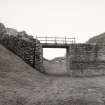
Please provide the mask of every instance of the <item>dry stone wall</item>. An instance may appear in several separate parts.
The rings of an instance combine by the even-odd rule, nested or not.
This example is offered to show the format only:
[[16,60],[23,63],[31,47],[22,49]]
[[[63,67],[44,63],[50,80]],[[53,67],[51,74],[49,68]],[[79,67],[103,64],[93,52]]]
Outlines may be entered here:
[[9,35],[6,33],[1,33],[0,36],[0,43],[13,52],[17,55],[19,56],[27,63],[31,66],[35,68],[41,72],[44,72],[43,62],[43,58],[42,47],[39,41],[31,37],[31,39],[26,37],[22,37],[21,35],[21,38],[18,34],[18,36]]
[[74,44],[70,45],[70,46],[68,50],[68,54],[69,54],[67,59],[69,59],[69,69],[68,71],[70,75],[77,76],[83,76],[88,75],[86,76],[95,75],[105,74],[105,60],[99,60],[100,50],[100,49],[98,45],[84,44]]

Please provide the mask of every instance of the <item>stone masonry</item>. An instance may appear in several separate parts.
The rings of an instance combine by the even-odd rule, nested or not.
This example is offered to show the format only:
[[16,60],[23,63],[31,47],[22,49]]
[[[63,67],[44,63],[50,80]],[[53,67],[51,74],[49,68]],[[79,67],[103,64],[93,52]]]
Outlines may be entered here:
[[4,27],[2,25],[3,29],[2,31],[1,29],[0,38],[0,43],[13,52],[21,58],[27,63],[31,66],[35,68],[41,72],[44,72],[43,63],[43,58],[42,47],[39,41],[31,37],[30,39],[30,35],[28,38],[28,35],[23,36],[20,34],[17,36],[9,35],[5,32],[7,31],[4,31]]
[[84,44],[71,44],[69,48],[67,50],[67,64],[68,68],[67,70],[69,74],[69,75],[74,76],[85,76],[96,75],[105,74],[105,60],[99,60],[100,49],[98,45]]

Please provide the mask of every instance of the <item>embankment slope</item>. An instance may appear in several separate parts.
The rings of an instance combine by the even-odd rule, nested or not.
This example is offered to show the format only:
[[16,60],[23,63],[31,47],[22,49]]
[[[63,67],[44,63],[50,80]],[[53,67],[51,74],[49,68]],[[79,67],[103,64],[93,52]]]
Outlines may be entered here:
[[[26,101],[26,98],[30,97],[30,95],[32,95],[33,91],[35,92],[39,92],[40,94],[40,90],[44,88],[48,82],[48,78],[46,77],[42,74],[34,69],[24,62],[24,61],[14,54],[1,45],[0,46],[0,105],[25,105]],[[36,95],[38,95],[37,93]]]

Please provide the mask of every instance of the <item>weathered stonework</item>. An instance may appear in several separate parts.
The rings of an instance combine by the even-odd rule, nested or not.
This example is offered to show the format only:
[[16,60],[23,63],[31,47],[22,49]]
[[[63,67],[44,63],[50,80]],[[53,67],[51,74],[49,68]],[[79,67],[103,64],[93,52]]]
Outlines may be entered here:
[[84,44],[71,44],[69,48],[67,50],[67,66],[68,66],[67,70],[69,74],[69,75],[74,76],[84,76],[88,75],[86,76],[94,75],[105,74],[105,60],[99,60],[99,56],[100,52],[99,51],[100,49],[98,45]]
[[31,66],[35,68],[41,72],[44,72],[43,63],[43,58],[42,47],[39,41],[35,39],[32,39],[24,37],[9,35],[5,33],[3,35],[1,32],[0,37],[0,43],[13,52],[17,55],[19,56],[27,63]]

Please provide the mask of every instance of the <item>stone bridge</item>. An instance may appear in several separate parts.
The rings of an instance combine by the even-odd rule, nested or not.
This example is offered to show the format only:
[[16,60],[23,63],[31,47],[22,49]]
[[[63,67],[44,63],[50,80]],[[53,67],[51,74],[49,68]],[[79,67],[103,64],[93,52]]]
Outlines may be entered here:
[[36,39],[29,36],[30,35],[18,33],[18,35],[16,36],[12,35],[8,35],[8,33],[6,33],[6,31],[0,33],[0,43],[13,52],[21,58],[27,63],[31,66],[35,68],[39,71],[45,73],[45,71],[43,65],[43,48],[65,48],[66,50],[66,62],[67,74],[69,74],[71,76],[92,75],[96,75],[105,74],[105,51],[101,53],[101,49],[104,48],[105,50],[105,46],[103,47],[98,45],[92,44],[86,44],[84,43],[80,44],[75,42],[75,38],[69,38],[63,37],[65,38],[59,37],[42,37],[37,37]]
[[1,22],[0,25],[0,44],[1,44],[10,50],[17,55],[26,62],[26,63],[35,68],[39,71],[45,73],[45,71],[43,67],[43,48],[65,48],[66,50],[66,60],[67,74],[71,75],[72,76],[81,76],[89,75],[87,76],[94,75],[101,75],[105,74],[105,45],[101,45],[91,44],[82,43],[80,44],[75,42],[75,38],[59,37],[38,37],[34,38],[23,32],[18,32],[17,35],[12,35],[8,33],[6,28],[5,27]]
[[66,63],[67,73],[72,76],[75,75],[75,76],[77,75],[81,75],[79,76],[86,74],[87,76],[87,72],[95,71],[100,68],[97,67],[100,65],[100,62],[98,62],[98,50],[99,50],[97,45],[93,44],[87,44],[81,43],[83,44],[79,43],[81,44],[75,42],[75,38],[59,37],[37,37],[37,39],[41,42],[42,46],[42,50],[44,48],[65,48],[66,50]]

